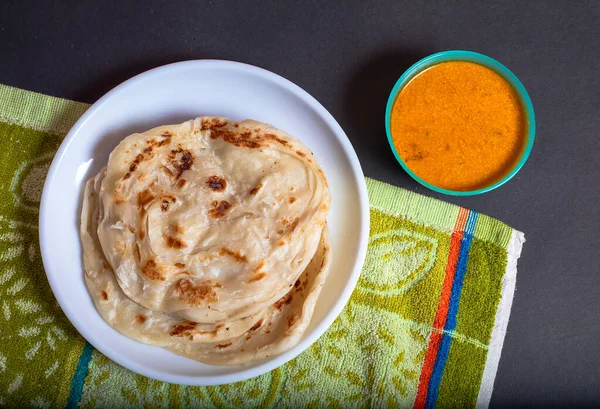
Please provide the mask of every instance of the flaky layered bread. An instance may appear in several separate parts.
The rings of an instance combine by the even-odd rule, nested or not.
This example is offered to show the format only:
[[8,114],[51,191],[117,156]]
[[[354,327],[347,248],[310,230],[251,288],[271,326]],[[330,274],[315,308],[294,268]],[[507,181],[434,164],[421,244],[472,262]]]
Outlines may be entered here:
[[324,228],[320,244],[313,258],[290,292],[267,309],[264,315],[258,319],[250,329],[243,334],[224,341],[214,341],[210,343],[179,343],[166,348],[180,355],[213,365],[227,365],[242,364],[264,358],[281,353],[296,345],[304,334],[310,322],[318,296],[329,271],[331,259],[330,252],[331,248],[328,228]]
[[[165,346],[183,342],[216,342],[243,334],[264,316],[264,311],[234,321],[209,324],[195,323],[146,308],[127,297],[118,284],[113,270],[108,263],[105,257],[97,235],[99,206],[98,195],[105,171],[101,171],[98,176],[88,182],[85,189],[80,233],[84,250],[84,263],[86,284],[98,311],[106,322],[121,333],[131,338],[144,343],[160,346]],[[193,331],[189,330],[193,325]]]
[[[268,125],[254,121],[233,122],[223,118],[201,117],[179,125],[163,126],[125,138],[111,154],[106,168],[87,184],[82,214],[81,229],[87,285],[98,310],[107,322],[122,333],[142,342],[168,347],[175,352],[206,362],[225,363],[247,362],[284,349],[300,336],[310,321],[321,277],[325,277],[328,264],[317,260],[327,260],[330,247],[325,221],[329,205],[329,191],[325,177],[312,153],[296,139]],[[214,345],[230,339],[232,346],[251,342],[248,332],[260,322],[279,328],[281,315],[302,317],[285,330],[265,334],[249,348],[232,348],[228,351],[245,350],[234,359]],[[283,309],[275,307],[287,296],[297,301],[286,303]],[[302,274],[307,284],[294,288]],[[292,298],[290,291],[299,293]]]

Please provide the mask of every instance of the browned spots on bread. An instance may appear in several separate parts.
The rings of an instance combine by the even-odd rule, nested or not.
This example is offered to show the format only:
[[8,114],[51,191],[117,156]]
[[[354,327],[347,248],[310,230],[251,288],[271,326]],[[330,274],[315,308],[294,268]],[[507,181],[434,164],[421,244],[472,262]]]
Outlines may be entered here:
[[172,133],[171,132],[167,130],[163,130],[161,134],[161,136],[166,137],[171,137],[172,135]]
[[227,182],[224,178],[214,175],[208,178],[206,183],[210,189],[216,192],[221,192],[225,190],[227,186]]
[[257,186],[250,191],[250,195],[256,195],[261,188],[262,188],[263,184],[261,183],[260,182]]
[[123,176],[123,180],[126,180],[130,178],[131,177],[131,173],[129,172],[128,172]]
[[186,265],[184,263],[176,262],[174,265],[175,267],[180,268],[184,268]]
[[222,324],[217,325],[212,331],[200,331],[197,329],[198,323],[190,321],[187,321],[180,324],[174,325],[171,331],[170,335],[174,337],[188,337],[189,340],[193,340],[195,335],[209,335],[214,338],[218,332],[224,325]]
[[180,155],[176,156],[176,158],[172,161],[172,165],[177,169],[177,173],[176,178],[180,177],[184,171],[191,169],[193,164],[194,160],[193,156],[191,152],[187,150],[183,150]]
[[149,153],[147,152],[152,152],[154,147],[161,147],[167,145],[171,143],[171,138],[172,134],[170,132],[166,131],[161,136],[163,139],[159,141],[155,139],[145,141],[149,146],[144,149],[144,152]]
[[296,197],[292,196],[288,198],[288,203],[291,204],[295,203],[297,199]]
[[268,140],[274,141],[284,146],[289,146],[289,144],[286,140],[282,139],[276,135],[275,134],[267,133],[263,136]]
[[174,325],[169,335],[176,337],[183,337],[188,336],[192,341],[193,339],[194,331],[197,326],[197,322],[187,321],[180,324]]
[[252,332],[258,330],[262,325],[264,321],[265,320],[261,318],[261,319],[252,326],[249,330],[249,332]]
[[228,122],[224,119],[222,118],[204,118],[201,122],[201,130],[206,131],[204,130],[209,130],[226,126]]
[[[194,333],[201,335],[209,335],[213,338],[215,337],[220,329],[224,327],[224,324],[219,324],[215,326],[215,328],[211,331],[197,331]],[[193,336],[189,339],[193,340]]]
[[247,258],[238,251],[234,251],[228,248],[224,247],[219,250],[219,255],[222,256],[226,255],[231,257],[237,262],[242,262],[246,263],[248,261]]
[[273,141],[286,147],[290,146],[289,142],[272,133],[262,133],[261,129],[257,128],[253,131],[242,128],[236,128],[234,125],[234,130],[223,128],[226,124],[218,127],[212,126],[203,126],[203,129],[211,129],[211,139],[222,139],[227,143],[231,144],[238,147],[253,149],[257,149],[265,146],[265,142]]
[[150,259],[145,262],[142,266],[141,271],[148,279],[155,280],[165,281],[167,279],[164,275],[161,267],[156,263],[154,259]]
[[280,235],[282,235],[284,231],[282,229],[278,229],[280,230],[277,230],[277,233]]
[[213,208],[208,211],[209,216],[213,217],[214,218],[219,218],[223,216],[231,207],[230,203],[224,200],[217,202],[216,201],[212,203]]
[[180,168],[182,171],[189,170],[193,164],[193,155],[188,150],[182,152],[182,154],[180,162]]
[[328,183],[325,175],[321,168],[318,168],[318,171],[321,176],[322,176],[325,186],[328,187]]
[[154,200],[155,196],[154,195],[150,190],[146,189],[139,193],[138,192],[137,201],[138,206],[145,207]]
[[131,165],[130,166],[130,171],[132,172],[136,170],[138,165],[144,160],[144,155],[142,154],[138,154]]
[[215,288],[221,288],[222,284],[208,280],[203,281],[196,285],[194,285],[192,281],[186,278],[184,278],[179,280],[175,286],[175,292],[180,298],[185,303],[192,306],[199,306],[204,304],[208,304],[216,302],[218,298]]
[[300,220],[299,218],[295,218],[291,225],[290,226],[290,232],[292,232],[296,229],[298,225]]
[[303,152],[299,150],[296,150],[296,154],[302,157],[306,157],[306,154]]
[[165,233],[164,235],[163,233],[163,239],[165,240],[165,244],[168,248],[175,249],[182,249],[187,247],[187,243],[181,239],[177,238]]
[[179,179],[177,183],[177,187],[180,188],[180,189],[184,187],[187,182],[187,180],[182,178],[180,179]]
[[162,164],[163,169],[162,170],[166,175],[172,179],[179,179],[183,172],[187,170],[191,169],[194,162],[194,157],[192,153],[188,150],[184,150],[181,148],[176,149],[172,149],[170,154],[168,154],[168,162]]
[[294,296],[290,293],[288,293],[272,305],[279,311],[284,307],[282,306],[289,305],[292,301]]
[[167,194],[161,196],[161,211],[166,213],[169,209],[171,204],[176,202],[176,198],[173,195]]
[[253,273],[254,274],[258,274],[263,267],[264,267],[265,263],[265,262],[263,259],[254,270]]
[[138,314],[135,319],[137,323],[141,324],[145,323],[145,322],[147,318],[146,316],[142,314]]
[[246,283],[251,283],[256,282],[261,280],[267,276],[267,272],[261,271],[265,264],[266,263],[263,259],[253,271],[253,278],[252,278]]
[[184,234],[185,232],[185,227],[179,224],[180,223],[175,223],[175,224],[171,226],[172,230],[179,234]]
[[279,240],[277,244],[280,246],[283,246],[287,243],[283,240]]
[[226,142],[237,147],[247,148],[252,149],[256,149],[262,146],[260,143],[261,139],[258,135],[253,136],[250,132],[235,132],[225,129],[215,129],[213,128],[210,136],[212,140],[218,139],[222,139]]
[[281,224],[282,224],[287,227],[290,232],[292,232],[295,230],[299,223],[300,219],[299,218],[295,218],[291,223],[289,219],[285,217],[281,217],[280,220]]
[[128,227],[128,229],[132,234],[135,233],[136,230],[135,227],[134,227],[130,225],[126,226]]
[[202,334],[212,334],[214,337],[220,329],[224,327],[224,324],[219,324],[217,325],[216,325],[213,331],[209,331],[199,332]]
[[300,279],[296,280],[296,281],[294,285],[295,288],[299,288],[297,287],[299,286],[301,282],[300,283]]
[[232,345],[231,341],[230,343],[218,344],[215,345],[215,348],[219,349],[223,349],[228,347]]
[[103,262],[103,265],[104,269],[108,269],[109,267],[109,265],[105,262]]
[[151,160],[153,156],[152,147],[153,146],[149,146],[144,149],[143,153],[138,154],[135,158],[130,165],[129,170],[129,172],[135,172],[141,162]]
[[[216,326],[215,327],[212,331],[196,331],[195,333],[199,335],[209,335],[213,338],[216,337],[219,330],[225,326],[224,324],[220,324]],[[189,339],[193,339],[193,336],[192,338]]]
[[292,327],[298,319],[299,318],[299,314],[295,312],[288,316],[287,323],[288,321],[288,327]]
[[327,211],[328,209],[328,205],[324,203],[321,206],[321,210],[323,211]]
[[121,204],[125,202],[127,200],[116,190],[119,188],[116,188],[114,194],[114,201],[116,205]]
[[171,143],[171,139],[172,138],[168,137],[167,138],[160,141],[157,144],[158,147],[163,147],[161,146],[167,145]]
[[101,293],[101,297],[104,301],[108,301],[108,293],[106,291],[102,290]]
[[259,281],[263,279],[267,276],[267,273],[265,272],[261,272],[259,273],[249,280],[248,279],[247,283],[253,283]]

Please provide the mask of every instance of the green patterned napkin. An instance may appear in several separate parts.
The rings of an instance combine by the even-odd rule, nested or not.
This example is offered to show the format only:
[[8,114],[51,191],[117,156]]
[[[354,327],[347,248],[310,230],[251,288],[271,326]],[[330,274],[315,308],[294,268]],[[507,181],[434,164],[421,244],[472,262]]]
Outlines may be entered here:
[[38,208],[43,183],[50,161],[67,131],[89,106],[0,85],[0,136],[3,143],[0,160],[0,406],[75,407],[280,407],[413,407],[488,406],[511,307],[516,277],[516,265],[524,239],[523,234],[493,219],[470,210],[419,195],[367,178],[371,209],[371,227],[369,248],[361,279],[348,305],[332,327],[309,349],[289,363],[269,373],[244,382],[216,387],[187,387],[155,381],[136,374],[108,360],[85,341],[64,317],[46,281],[38,246]]

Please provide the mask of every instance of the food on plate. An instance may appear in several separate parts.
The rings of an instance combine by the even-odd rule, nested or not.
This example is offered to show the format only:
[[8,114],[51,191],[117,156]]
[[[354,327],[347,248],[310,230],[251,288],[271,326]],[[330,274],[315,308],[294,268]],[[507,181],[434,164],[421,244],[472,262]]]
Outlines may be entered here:
[[294,137],[263,123],[247,120],[239,123],[216,117],[201,117],[178,125],[164,126],[126,137],[112,152],[105,168],[86,184],[81,221],[81,232],[87,285],[98,311],[107,323],[125,335],[142,342],[165,347],[177,353],[206,363],[235,364],[247,362],[285,351],[297,343],[309,323],[319,291],[328,272],[330,246],[326,223],[329,201],[329,190],[326,178],[314,155]]
[[406,166],[424,181],[441,188],[459,191],[475,190],[487,187],[499,181],[513,169],[523,153],[527,137],[527,122],[524,108],[516,91],[506,79],[491,69],[472,62],[452,61],[434,65],[415,76],[400,92],[393,105],[390,121],[392,139],[397,152]]
[[329,232],[325,226],[317,251],[309,264],[302,274],[296,281],[292,289],[283,297],[269,307],[260,318],[256,320],[249,331],[225,341],[213,341],[209,343],[179,343],[172,345],[167,348],[175,353],[210,364],[223,365],[240,364],[267,357],[287,350],[297,344],[310,322],[313,310],[328,271],[330,263],[330,255]]

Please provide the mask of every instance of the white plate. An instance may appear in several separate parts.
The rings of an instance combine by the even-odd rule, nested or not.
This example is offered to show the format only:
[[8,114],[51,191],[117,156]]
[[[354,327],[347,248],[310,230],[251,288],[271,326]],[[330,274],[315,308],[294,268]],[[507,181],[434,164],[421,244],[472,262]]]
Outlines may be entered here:
[[[286,79],[260,68],[234,62],[206,60],[177,63],[150,70],[123,83],[108,93],[93,105],[73,127],[60,147],[51,165],[43,191],[40,214],[40,246],[46,273],[54,294],[66,315],[77,329],[95,348],[114,361],[140,374],[167,382],[191,385],[213,385],[240,381],[266,373],[294,358],[318,339],[339,315],[356,285],[366,252],[369,226],[369,213],[366,186],[357,156],[342,129],[325,108],[306,92]],[[249,118],[268,123],[297,137],[309,147],[317,157],[329,181],[332,198],[328,221],[332,238],[332,267],[316,306],[311,324],[300,343],[291,350],[263,361],[243,366],[223,367],[211,366],[178,356],[161,348],[141,344],[122,335],[108,326],[96,311],[85,285],[80,241],[78,232],[83,182],[95,175],[107,162],[109,154],[122,139],[132,133],[167,124],[174,124],[203,115],[223,116],[238,121]]]

